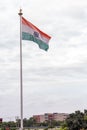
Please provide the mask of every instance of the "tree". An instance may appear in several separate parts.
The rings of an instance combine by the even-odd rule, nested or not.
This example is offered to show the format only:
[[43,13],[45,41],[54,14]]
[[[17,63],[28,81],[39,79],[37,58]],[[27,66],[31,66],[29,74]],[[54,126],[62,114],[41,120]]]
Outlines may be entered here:
[[83,113],[79,111],[75,111],[75,113],[70,114],[66,120],[66,123],[69,129],[70,130],[79,130],[83,128],[84,117],[84,113]]
[[87,110],[84,110],[84,121],[83,125],[84,129],[87,129]]
[[84,110],[84,112],[76,111],[74,112],[76,113],[73,113],[69,114],[68,118],[66,119],[62,126],[62,129],[65,130],[63,129],[68,127],[69,130],[87,130],[87,110]]

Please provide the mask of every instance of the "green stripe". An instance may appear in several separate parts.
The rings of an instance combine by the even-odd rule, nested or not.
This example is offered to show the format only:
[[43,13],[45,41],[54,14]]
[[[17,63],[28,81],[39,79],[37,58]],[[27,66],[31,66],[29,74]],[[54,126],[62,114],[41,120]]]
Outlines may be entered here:
[[32,35],[28,33],[24,32],[22,32],[22,40],[29,40],[34,42],[38,44],[40,49],[42,49],[46,51],[47,51],[49,47],[48,44],[47,44],[42,41],[38,39]]

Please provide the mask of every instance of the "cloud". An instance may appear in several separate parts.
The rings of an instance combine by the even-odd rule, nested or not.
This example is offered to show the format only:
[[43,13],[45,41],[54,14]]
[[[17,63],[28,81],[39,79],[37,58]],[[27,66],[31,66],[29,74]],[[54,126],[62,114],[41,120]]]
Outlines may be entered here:
[[1,15],[0,22],[1,26],[0,31],[0,91],[1,115],[4,119],[9,120],[10,118],[14,119],[16,115],[20,116],[20,75],[19,50],[20,42],[19,44],[20,38],[19,40],[20,34],[20,25],[18,13],[20,6],[23,7],[23,16],[52,37],[49,44],[50,47],[47,53],[42,50],[40,50],[38,46],[32,42],[26,41],[22,41],[23,49],[23,77],[24,99],[24,117],[32,116],[33,114],[37,114],[47,112],[71,112],[78,109],[82,110],[86,108],[86,102],[85,100],[87,95],[86,90],[87,78],[87,49],[86,51],[87,46],[86,41],[87,43],[87,17],[86,19],[87,11],[87,4],[86,0],[55,0],[55,2],[52,0],[43,0],[45,1],[36,0],[19,2],[21,1],[6,0],[8,1],[0,1],[0,17]]

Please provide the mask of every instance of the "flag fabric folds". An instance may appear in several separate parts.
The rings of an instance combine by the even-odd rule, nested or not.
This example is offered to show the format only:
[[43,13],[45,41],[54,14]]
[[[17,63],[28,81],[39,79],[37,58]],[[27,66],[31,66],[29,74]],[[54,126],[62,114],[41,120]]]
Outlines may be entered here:
[[38,44],[40,49],[42,49],[46,51],[47,51],[49,47],[49,43],[48,45],[50,38],[51,40],[51,37],[45,33],[43,32],[30,22],[28,21],[23,17],[22,18],[22,40],[29,40],[34,42]]

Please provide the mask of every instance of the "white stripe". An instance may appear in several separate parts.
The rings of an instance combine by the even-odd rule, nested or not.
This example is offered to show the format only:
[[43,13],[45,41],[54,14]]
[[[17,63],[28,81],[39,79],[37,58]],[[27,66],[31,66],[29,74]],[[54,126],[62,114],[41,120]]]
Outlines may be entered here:
[[22,25],[22,32],[25,32],[30,34],[34,36],[34,31],[39,33],[39,37],[36,38],[46,43],[50,42],[48,41],[50,40],[40,34],[37,30],[34,30],[28,26],[27,26],[23,24]]

